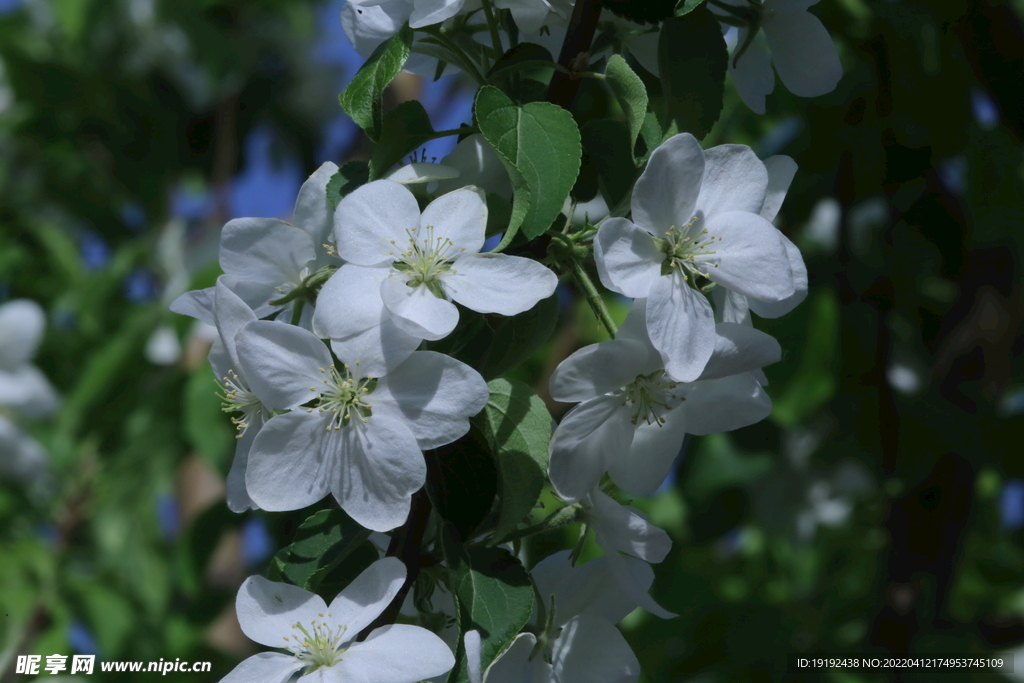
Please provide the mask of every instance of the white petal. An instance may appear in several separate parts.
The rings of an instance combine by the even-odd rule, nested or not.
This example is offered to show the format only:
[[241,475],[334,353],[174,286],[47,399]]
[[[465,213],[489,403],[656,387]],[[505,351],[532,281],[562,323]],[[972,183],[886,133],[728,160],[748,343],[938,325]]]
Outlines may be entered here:
[[347,626],[346,639],[352,639],[382,613],[398,593],[406,581],[407,571],[402,561],[394,557],[386,557],[375,562],[362,572],[332,600],[328,608],[333,624]]
[[780,9],[775,12],[767,12],[762,26],[772,54],[772,61],[782,81],[791,92],[802,97],[815,97],[833,91],[842,76],[842,68],[835,45],[827,30],[816,16],[802,9]]
[[420,345],[421,339],[408,334],[401,330],[391,318],[387,317],[380,324],[360,333],[341,339],[331,341],[331,347],[337,357],[350,365],[350,370],[356,378],[371,377],[381,377],[405,361]]
[[12,371],[0,371],[0,407],[6,406],[29,418],[42,418],[52,414],[57,410],[60,402],[55,390],[45,375],[33,365],[25,364]]
[[[578,350],[561,362],[552,374],[549,386],[550,394],[554,400],[565,403],[575,403],[589,400],[609,392],[617,390],[634,381],[638,375],[647,374],[658,368],[648,368],[643,362],[648,359],[645,344],[629,339],[617,339],[589,345]],[[659,368],[662,360],[655,354]]]
[[253,576],[246,579],[238,591],[236,602],[236,611],[239,624],[244,634],[253,641],[271,647],[280,647],[285,638],[294,632],[293,624],[317,619],[317,614],[327,612],[327,605],[319,595],[290,584],[274,582],[259,576]]
[[643,173],[635,184],[631,202],[633,223],[658,235],[670,227],[682,227],[694,213],[704,171],[704,153],[696,139],[686,132],[672,137],[654,150]]
[[225,273],[248,281],[277,286],[286,283],[298,284],[299,273],[315,259],[313,244],[308,234],[292,225],[276,219],[264,218],[240,218],[229,221],[221,231],[219,262]]
[[533,663],[530,662],[529,658],[536,644],[536,637],[531,633],[520,633],[515,638],[510,646],[494,660],[484,673],[484,683],[549,683],[541,679],[535,682],[532,677]]
[[[555,595],[556,613],[555,625],[561,625],[582,613],[602,618],[613,624],[618,623],[636,608],[637,603],[626,594],[612,572],[606,557],[601,557],[573,567],[570,561],[570,550],[563,550],[555,553],[537,563],[531,573],[540,595],[550,604],[550,596]],[[649,589],[654,577],[653,570],[644,562],[630,558],[625,559],[645,567],[649,576],[643,590]]]
[[764,164],[768,174],[768,185],[764,202],[758,214],[769,221],[774,221],[783,202],[798,168],[796,163],[791,157],[784,155],[776,155],[764,160]]
[[484,192],[478,188],[470,186],[442,195],[430,203],[424,210],[419,222],[419,239],[442,240],[450,240],[454,250],[462,250],[466,253],[474,254],[480,250],[484,244],[488,212]]
[[481,134],[473,134],[459,142],[450,154],[442,159],[440,163],[458,169],[458,179],[438,182],[436,192],[441,193],[449,192],[469,183],[481,188],[486,192],[496,194],[507,199],[512,199],[512,186],[507,171],[497,153]]
[[[251,683],[256,680],[265,683],[288,683],[293,673],[301,669],[305,666],[304,662],[293,656],[272,652],[264,652],[250,657],[244,660],[222,679],[220,683]],[[275,648],[279,645],[275,643]]]
[[773,337],[748,325],[733,323],[719,323],[716,327],[716,337],[715,350],[699,379],[704,380],[713,379],[754,370],[781,360],[781,347]]
[[[741,99],[754,113],[764,114],[766,110],[765,97],[773,91],[775,82],[775,74],[772,68],[767,47],[756,37],[749,45],[746,51],[739,59],[734,69],[734,56],[730,55],[729,62],[729,72],[733,83]],[[740,27],[737,44],[742,45],[746,42],[748,29]]]
[[768,182],[768,173],[763,163],[747,145],[728,144],[714,147],[704,152],[705,169],[697,204],[698,209],[703,212],[705,219],[718,213],[729,211],[742,211],[758,213],[763,206]]
[[806,298],[808,290],[808,279],[806,267],[799,249],[791,240],[782,235],[782,240],[785,247],[794,283],[794,294],[777,302],[770,302],[753,299],[749,300],[750,309],[760,316],[768,318],[777,318],[791,311]]
[[646,297],[653,284],[660,276],[665,254],[659,251],[650,232],[622,218],[609,218],[602,223],[594,240],[594,256],[600,280],[607,288],[632,298]]
[[614,396],[603,396],[596,399],[582,403],[565,415],[551,439],[549,463],[549,478],[561,497],[570,502],[583,498],[597,485],[610,463],[618,453],[628,450],[633,434],[630,410],[620,405],[623,398]]
[[448,356],[432,351],[420,351],[412,354],[403,364],[382,380],[384,386],[378,385],[378,391],[385,389],[393,397],[422,449],[429,449],[453,442],[469,431],[468,418],[480,412],[485,406],[489,397],[488,387],[476,370]]
[[412,8],[412,4],[403,0],[396,0],[378,5],[366,5],[348,2],[342,7],[341,18],[342,27],[351,44],[363,58],[367,59],[380,44],[395,34],[407,20]]
[[761,385],[751,374],[747,373],[704,382],[694,383],[683,406],[686,418],[686,432],[697,435],[703,435],[734,430],[753,424],[767,417],[771,411],[771,402]]
[[334,216],[334,232],[338,255],[346,261],[363,266],[371,266],[396,260],[398,254],[408,248],[410,236],[416,233],[420,218],[419,207],[414,195],[405,186],[386,180],[378,180],[359,187],[340,201]]
[[303,183],[297,198],[292,220],[294,225],[309,234],[313,246],[318,255],[318,261],[314,267],[327,265],[326,253],[321,246],[333,240],[333,215],[326,194],[326,188],[329,181],[339,170],[335,163],[328,161],[323,164]]
[[688,430],[687,415],[684,409],[690,401],[687,395],[687,401],[664,414],[665,423],[644,424],[637,428],[629,450],[619,453],[617,458],[610,464],[609,473],[613,481],[628,494],[632,496],[646,496],[652,494],[661,484],[669,472],[682,446],[685,435]]
[[365,641],[353,645],[346,651],[337,667],[341,680],[354,683],[415,683],[447,672],[455,665],[455,659],[449,647],[437,636],[426,629],[412,625],[394,624],[374,630]]
[[749,306],[749,300],[746,296],[718,286],[713,291],[713,298],[719,317],[722,322],[743,324],[748,326],[752,325]]
[[481,644],[480,634],[478,630],[473,629],[466,632],[463,638],[464,646],[466,654],[467,670],[470,683],[482,683],[481,658],[480,648]]
[[444,338],[455,328],[459,318],[458,310],[451,302],[438,298],[424,285],[409,287],[403,277],[397,276],[385,279],[381,284],[380,293],[385,306],[395,319],[396,324],[407,333],[422,339],[433,340]]
[[552,669],[557,680],[578,683],[634,683],[638,680],[640,672],[639,662],[620,632],[608,622],[596,617],[581,615],[567,623],[554,646]]
[[709,217],[706,226],[708,233],[715,238],[721,238],[714,245],[718,267],[707,267],[706,272],[709,278],[733,291],[766,301],[780,301],[794,294],[794,280],[787,251],[781,233],[770,223],[756,214],[744,212],[726,212]]
[[671,548],[672,543],[667,533],[651,523],[648,517],[635,508],[617,503],[597,488],[590,494],[589,499],[593,507],[590,517],[591,525],[602,534],[608,545],[601,544],[608,553],[620,551],[651,563],[660,563],[667,555]]
[[0,306],[0,370],[12,370],[31,360],[42,338],[46,323],[44,310],[34,301],[26,299],[15,299]]
[[703,370],[714,349],[715,340],[713,311],[705,296],[691,287],[676,273],[659,278],[654,285],[647,300],[647,325],[652,344],[661,352],[668,375],[679,381],[691,381],[697,378]]
[[464,0],[416,0],[413,11],[409,18],[410,27],[416,29],[440,23],[458,13],[464,4]]
[[214,306],[213,301],[215,288],[211,287],[203,289],[185,292],[172,302],[169,307],[172,312],[195,318],[209,325],[215,325],[215,319],[213,311]]
[[403,524],[408,516],[412,494],[423,486],[426,476],[426,467],[422,453],[413,435],[402,419],[384,406],[374,405],[372,415],[365,424],[353,423],[339,431],[332,432],[327,440],[331,452],[341,453],[341,465],[337,470],[331,489],[342,508],[359,524],[374,531],[389,531]]
[[404,185],[412,185],[447,179],[457,178],[460,172],[452,167],[440,163],[420,162],[414,162],[400,166],[386,175],[385,179]]
[[319,292],[313,322],[313,333],[322,338],[341,339],[364,332],[380,324],[389,317],[380,294],[381,284],[387,277],[390,269],[385,267],[369,268],[346,263],[329,278]]
[[541,300],[551,296],[557,285],[558,278],[548,267],[530,259],[502,254],[466,254],[455,260],[449,272],[442,276],[444,289],[454,300],[475,311],[483,313],[494,313],[511,316],[531,309]]
[[298,411],[276,416],[269,420],[258,433],[251,448],[245,477],[247,490],[253,502],[264,510],[275,511],[297,510],[320,501],[329,493],[332,477],[341,467],[337,453],[325,453],[324,444],[329,416],[300,409]]
[[226,495],[228,508],[234,513],[241,513],[257,507],[248,494],[245,480],[249,453],[256,436],[263,425],[263,419],[259,418],[259,424],[250,424],[248,428],[236,442],[236,447],[233,461],[226,480]]
[[233,366],[238,367],[239,365],[235,342],[235,337],[244,325],[257,319],[256,315],[242,299],[230,289],[227,283],[222,276],[218,281],[214,291],[215,322],[219,336],[230,359]]
[[[631,570],[646,564],[642,562],[629,563],[633,558],[621,555],[617,552],[608,552],[607,557],[610,568],[617,581],[627,595],[640,607],[654,615],[666,619],[674,618],[678,615],[661,607],[648,592],[650,582],[646,580],[646,575],[640,572],[635,573]],[[603,546],[600,534],[596,534],[597,542]]]
[[275,409],[294,408],[319,396],[333,361],[325,344],[311,333],[298,327],[272,321],[256,321],[246,325],[237,335],[236,344],[240,363],[251,390],[266,406]]

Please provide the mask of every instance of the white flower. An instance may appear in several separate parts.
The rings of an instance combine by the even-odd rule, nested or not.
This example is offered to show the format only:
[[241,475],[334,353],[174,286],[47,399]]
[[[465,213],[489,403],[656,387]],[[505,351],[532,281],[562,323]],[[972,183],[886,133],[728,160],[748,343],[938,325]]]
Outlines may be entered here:
[[671,540],[665,531],[653,525],[647,516],[632,506],[620,505],[596,487],[583,501],[585,522],[594,532],[597,543],[605,550],[609,568],[626,594],[645,610],[663,618],[673,618],[675,614],[666,610],[656,603],[636,576],[631,572],[621,552],[651,563],[660,563],[667,555],[671,548]]
[[522,31],[529,34],[538,34],[543,27],[553,23],[564,23],[568,21],[572,12],[574,3],[570,0],[557,0],[553,2],[548,0],[494,0],[495,7],[502,9],[509,9],[518,28]]
[[442,163],[418,162],[414,162],[397,167],[388,173],[384,179],[408,186],[413,189],[431,182],[447,180],[457,178],[460,174],[456,168]]
[[371,7],[385,7],[403,4],[407,19],[411,28],[416,29],[440,23],[447,19],[456,15],[463,7],[465,0],[349,0],[349,4],[357,9],[363,9]]
[[[842,68],[836,48],[827,30],[819,19],[806,10],[818,0],[764,0],[763,5],[752,0],[723,0],[728,4],[742,8],[753,9],[760,19],[759,27],[755,25],[754,30],[762,29],[766,45],[745,25],[739,27],[736,52],[729,60],[729,72],[739,95],[746,105],[756,113],[763,114],[765,110],[765,97],[773,91],[775,82],[772,64],[788,90],[801,97],[815,97],[833,91],[842,75]],[[722,19],[731,15],[725,10],[709,5]]]
[[[720,321],[752,324],[749,314],[750,310],[762,317],[777,318],[791,311],[807,297],[808,279],[806,267],[799,249],[793,242],[780,232],[793,277],[794,294],[777,302],[762,301],[724,288],[716,288],[713,294]],[[774,221],[783,202],[797,170],[797,165],[793,159],[784,155],[775,155],[763,161],[768,175],[768,184],[763,205],[758,214],[767,221]]]
[[779,360],[782,350],[773,338],[751,327],[732,323],[717,324],[712,355],[697,382],[679,383],[666,376],[664,364],[647,335],[643,321],[650,312],[643,300],[636,300],[616,339],[582,348],[561,363],[550,378],[551,397],[560,402],[581,402],[562,419],[551,440],[549,478],[563,500],[576,501],[591,493],[607,470],[615,484],[634,497],[651,494],[663,481],[679,451],[686,433],[701,435],[736,429],[759,421],[771,412],[771,403],[757,379],[749,371]]
[[498,154],[482,134],[477,133],[466,137],[455,146],[451,153],[443,158],[441,163],[458,171],[457,178],[438,181],[436,190],[440,195],[469,185],[476,186],[488,193],[492,193],[509,200],[513,197],[513,188],[507,172]]
[[[562,551],[540,561],[532,571],[538,594],[545,602],[546,624],[536,624],[546,642],[542,652],[534,652],[539,638],[533,633],[520,633],[513,642],[487,669],[483,676],[483,683],[557,683],[573,681],[600,681],[604,683],[633,683],[639,678],[639,662],[615,625],[637,606],[619,587],[604,557],[573,568],[569,559],[569,551]],[[625,556],[625,561],[645,593],[653,582],[653,573],[647,564]],[[467,653],[471,661],[480,659],[478,653]],[[468,638],[467,651],[476,639]],[[552,597],[555,613],[551,615]]]
[[375,377],[365,369],[379,366],[363,363],[356,350],[341,341],[331,345],[345,365],[336,366],[325,344],[305,329],[272,321],[257,321],[247,324],[236,337],[239,360],[255,396],[268,408],[292,411],[271,418],[258,433],[250,451],[245,485],[253,501],[267,511],[295,510],[315,503],[330,493],[354,520],[373,531],[388,531],[402,524],[408,515],[411,495],[425,484],[426,468],[421,449],[435,448],[458,439],[469,430],[468,418],[483,409],[488,397],[487,385],[475,370],[445,355],[427,351],[413,353],[386,377]]
[[437,197],[421,214],[415,197],[406,187],[383,179],[360,187],[340,202],[335,217],[335,232],[338,254],[347,261],[326,283],[320,293],[313,328],[330,339],[344,339],[381,324],[388,317],[407,334],[419,339],[438,340],[451,333],[460,316],[451,299],[474,311],[512,316],[527,310],[553,293],[558,280],[552,271],[533,260],[508,255],[479,252],[485,241],[487,209],[483,191],[471,186]]
[[770,303],[784,301],[795,294],[796,285],[784,236],[760,214],[769,185],[766,167],[746,145],[724,145],[703,151],[692,135],[680,133],[654,151],[631,196],[632,221],[613,217],[603,222],[594,241],[595,260],[601,280],[608,288],[632,298],[647,298],[647,325],[651,340],[664,359],[666,372],[675,380],[691,381],[699,377],[715,346],[714,317],[710,303],[699,289],[712,283],[748,297]]
[[41,418],[53,413],[58,407],[58,398],[50,382],[40,370],[30,363],[41,340],[46,322],[44,311],[36,302],[25,299],[15,299],[0,306],[0,408],[9,408],[29,418]]
[[223,679],[221,683],[285,683],[298,673],[301,680],[325,683],[350,683],[354,681],[372,681],[376,683],[413,683],[450,670],[455,662],[452,652],[436,635],[417,626],[395,624],[374,629],[363,642],[355,642],[356,636],[384,611],[406,581],[406,568],[397,558],[389,557],[377,561],[364,571],[328,605],[320,596],[289,584],[273,582],[258,576],[248,578],[240,588],[236,601],[236,610],[240,627],[248,638],[268,647],[287,649],[291,654],[264,652],[246,659]]
[[[327,247],[332,235],[333,220],[326,195],[326,185],[338,169],[332,162],[325,162],[300,188],[292,220],[294,224],[271,218],[240,218],[229,221],[221,232],[219,263],[227,278],[225,282],[261,319],[271,316],[290,322],[296,304],[294,300],[281,305],[270,303],[284,297],[305,282],[306,278],[324,266],[338,263]],[[212,324],[212,308],[213,288],[184,293],[170,305],[172,311]],[[313,305],[306,300],[299,323],[308,329],[311,325]]]
[[0,479],[9,479],[24,483],[37,482],[44,477],[47,465],[46,452],[40,444],[15,424],[0,414]]
[[222,407],[225,412],[241,413],[241,417],[233,417],[232,421],[237,428],[235,456],[227,478],[226,488],[228,508],[235,512],[241,512],[256,507],[246,491],[245,478],[249,452],[257,434],[271,415],[271,411],[253,394],[239,360],[235,340],[238,333],[246,324],[257,319],[253,312],[226,284],[226,276],[221,276],[215,286],[214,309],[214,319],[218,336],[214,341],[209,354],[209,361],[218,380],[223,386]]

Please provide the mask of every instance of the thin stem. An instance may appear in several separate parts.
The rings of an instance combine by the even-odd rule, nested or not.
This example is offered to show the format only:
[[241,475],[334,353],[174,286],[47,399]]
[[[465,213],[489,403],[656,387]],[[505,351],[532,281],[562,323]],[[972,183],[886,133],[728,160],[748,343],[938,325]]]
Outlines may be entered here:
[[436,131],[426,139],[431,140],[454,135],[471,134],[480,132],[478,128],[473,126],[463,126],[456,129],[451,129],[443,131]]
[[427,33],[441,43],[447,48],[461,58],[464,67],[468,71],[470,76],[476,81],[477,85],[482,86],[487,84],[486,79],[478,67],[474,60],[469,57],[457,44],[445,35],[440,29],[433,27],[427,27],[421,30]]
[[488,27],[490,32],[492,43],[492,54],[496,62],[504,52],[501,41],[498,24],[491,5],[491,0],[481,0],[482,5]]
[[571,272],[574,280],[583,291],[593,311],[613,339],[617,333],[618,328],[605,304],[603,299],[581,263],[574,257],[571,261]]
[[579,502],[560,508],[535,525],[512,533],[501,540],[502,544],[544,532],[564,527],[583,520],[584,513],[583,507]]

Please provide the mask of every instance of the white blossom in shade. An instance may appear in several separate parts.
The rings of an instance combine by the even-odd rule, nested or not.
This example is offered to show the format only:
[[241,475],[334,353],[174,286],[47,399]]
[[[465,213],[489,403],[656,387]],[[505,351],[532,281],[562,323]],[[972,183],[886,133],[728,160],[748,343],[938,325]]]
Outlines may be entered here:
[[785,238],[760,212],[766,200],[770,180],[765,166],[746,145],[724,145],[704,151],[691,134],[680,134],[671,138],[655,150],[634,188],[631,201],[632,219],[610,218],[603,222],[594,241],[595,260],[601,281],[610,289],[633,298],[647,298],[647,326],[651,340],[664,359],[667,373],[676,380],[691,381],[700,376],[715,347],[714,315],[708,299],[700,289],[712,284],[765,303],[779,303],[792,297],[797,289]]
[[257,319],[252,310],[227,285],[225,276],[220,277],[215,287],[213,316],[217,333],[209,354],[209,361],[218,381],[222,386],[222,408],[225,412],[241,414],[230,419],[237,429],[235,454],[226,482],[227,503],[230,510],[240,513],[257,506],[253,503],[246,490],[245,479],[249,452],[257,434],[271,415],[271,411],[252,393],[244,370],[240,364],[235,340],[238,333],[245,325]]
[[[752,326],[751,311],[762,317],[777,318],[791,311],[807,297],[808,279],[806,267],[798,247],[780,232],[793,275],[794,294],[778,302],[763,302],[723,288],[715,288],[713,295],[719,320]],[[764,160],[768,176],[768,188],[759,215],[769,221],[774,221],[784,200],[797,169],[796,162],[786,155],[777,155]],[[768,382],[759,371],[755,371],[764,386]]]
[[420,188],[425,188],[428,183],[453,179],[459,177],[459,170],[451,166],[441,163],[419,162],[414,162],[397,167],[387,174],[384,179],[407,186],[414,191]]
[[[333,218],[326,195],[326,185],[339,168],[334,164],[326,161],[300,188],[291,223],[271,218],[238,218],[230,221],[222,228],[219,258],[221,268],[228,277],[224,282],[261,318],[274,317],[289,323],[296,304],[294,300],[283,304],[274,304],[305,282],[306,278],[325,265],[339,265],[331,247]],[[170,305],[172,311],[213,324],[211,316],[213,288],[185,292]],[[310,330],[313,312],[313,304],[305,300],[299,324]]]
[[667,555],[671,548],[671,540],[666,532],[652,524],[646,515],[632,506],[619,504],[596,487],[583,501],[585,522],[594,532],[597,543],[605,550],[609,568],[626,594],[640,606],[649,612],[663,618],[671,618],[678,615],[666,610],[656,603],[636,576],[631,573],[622,553],[652,563],[660,563]]
[[779,360],[782,352],[775,339],[749,326],[721,322],[715,327],[714,348],[702,374],[692,383],[680,383],[667,376],[664,363],[648,337],[643,320],[650,314],[647,302],[637,299],[615,339],[581,348],[560,364],[551,377],[550,392],[555,401],[580,403],[563,417],[551,439],[548,475],[558,494],[567,501],[581,500],[595,488],[606,471],[620,488],[632,496],[649,495],[662,483],[680,449],[686,433],[701,435],[732,430],[758,422],[770,413],[772,403],[751,371]]
[[385,7],[401,3],[405,6],[406,18],[411,28],[416,29],[440,23],[458,14],[465,4],[465,0],[349,0],[349,4],[358,10],[370,7]]
[[286,649],[290,653],[266,652],[249,657],[222,679],[222,683],[285,683],[298,673],[300,681],[324,683],[345,683],[369,681],[376,683],[414,683],[450,670],[455,662],[452,652],[438,637],[426,629],[410,625],[393,624],[375,629],[362,642],[356,642],[356,636],[384,611],[406,581],[406,568],[398,558],[389,557],[377,561],[364,571],[328,605],[320,596],[293,585],[273,582],[258,576],[248,578],[240,588],[236,601],[237,618],[243,633],[253,641],[269,647]]
[[456,440],[469,430],[468,418],[483,409],[488,397],[487,385],[475,370],[447,356],[431,351],[415,352],[385,377],[373,376],[347,343],[334,341],[332,346],[344,365],[336,366],[324,342],[302,328],[271,321],[256,321],[245,325],[236,337],[239,360],[255,396],[268,408],[291,411],[271,418],[258,433],[251,447],[245,479],[249,495],[260,508],[276,511],[300,509],[318,501],[330,492],[353,520],[374,531],[388,531],[402,524],[408,515],[411,495],[425,484],[426,468],[421,449],[434,448]]
[[[482,677],[483,683],[559,683],[571,681],[613,683],[632,683],[639,679],[640,668],[636,657],[615,625],[637,606],[619,587],[604,557],[573,568],[567,551],[561,551],[541,561],[532,571],[539,595],[545,602],[544,613],[550,612],[553,597],[554,613],[547,624],[535,625],[543,634],[545,645],[542,652],[536,651],[538,639],[534,633],[520,633],[510,646],[488,666]],[[633,558],[623,557],[646,593],[653,580],[653,573],[647,564]],[[467,649],[477,642],[470,637],[466,641],[468,658],[473,659]]]
[[36,302],[26,299],[16,299],[0,305],[0,408],[8,408],[28,418],[41,418],[51,414],[57,409],[59,402],[56,392],[44,374],[31,362],[42,338],[46,322],[45,312]]
[[568,22],[572,13],[574,2],[569,0],[493,0],[496,8],[510,10],[517,27],[522,31],[529,34],[537,34],[544,27],[554,23],[560,24]]
[[498,154],[482,134],[477,133],[466,137],[455,146],[451,153],[443,158],[441,163],[458,171],[457,177],[439,181],[436,187],[437,193],[442,194],[470,185],[478,187],[488,194],[495,194],[510,201],[514,192],[506,169]]
[[360,187],[342,200],[335,215],[335,232],[338,254],[347,262],[326,283],[320,293],[313,328],[333,339],[344,339],[381,324],[384,309],[397,327],[415,338],[433,340],[444,338],[454,329],[460,316],[453,300],[474,311],[511,316],[525,311],[553,293],[558,279],[547,267],[529,259],[501,254],[479,253],[485,241],[487,209],[483,191],[471,186],[439,196],[421,212],[413,194],[404,186],[383,179]]
[[43,447],[16,424],[0,414],[0,480],[12,480],[24,483],[34,483],[42,480],[47,471],[47,455]]
[[[752,11],[751,16],[759,17],[759,24],[739,26],[735,50],[729,61],[729,72],[738,93],[745,104],[757,114],[765,113],[765,97],[773,91],[775,83],[774,67],[786,88],[794,94],[803,97],[814,97],[832,92],[842,76],[842,68],[835,45],[821,21],[807,10],[818,0],[767,0],[755,2],[748,0],[723,0],[728,4]],[[722,19],[729,19],[729,11],[708,5]]]

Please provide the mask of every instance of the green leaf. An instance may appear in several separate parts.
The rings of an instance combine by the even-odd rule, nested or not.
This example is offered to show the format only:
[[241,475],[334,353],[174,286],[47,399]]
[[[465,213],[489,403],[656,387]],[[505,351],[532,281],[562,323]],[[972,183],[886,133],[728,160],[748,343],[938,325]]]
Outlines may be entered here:
[[472,420],[480,429],[490,444],[499,472],[499,489],[500,509],[497,527],[493,537],[497,543],[514,530],[519,523],[530,513],[544,488],[548,449],[551,433],[551,417],[543,401],[524,383],[503,379],[495,379],[488,383],[490,397],[484,411]]
[[217,469],[226,473],[229,459],[234,450],[236,430],[232,429],[230,421],[223,411],[217,390],[219,384],[209,365],[204,363],[192,373],[186,385],[183,399],[183,418],[185,435],[193,447]]
[[487,441],[479,429],[473,426],[467,435],[453,443],[425,452],[427,468],[427,490],[432,503],[440,516],[447,521],[459,540],[469,539],[485,519],[492,508],[495,499],[497,474],[494,461],[489,451]]
[[515,316],[499,318],[492,328],[492,340],[486,356],[476,367],[486,380],[495,378],[518,366],[546,342],[554,330],[558,319],[559,307],[557,295],[542,300],[531,309]]
[[348,162],[341,167],[338,172],[333,175],[326,186],[326,194],[331,207],[331,212],[335,211],[342,198],[360,186],[369,182],[369,167],[366,161],[357,160]]
[[369,162],[369,174],[370,180],[380,179],[398,162],[410,152],[418,148],[433,137],[434,131],[427,113],[419,101],[411,100],[400,104],[383,117],[380,139],[374,149]]
[[648,97],[646,87],[640,78],[629,66],[624,58],[616,54],[609,58],[605,71],[606,82],[618,101],[626,117],[629,130],[631,149],[635,146],[637,138],[643,126],[648,104]]
[[551,103],[533,102],[520,107],[499,90],[491,86],[483,86],[478,92],[475,104],[475,114],[481,132],[498,153],[510,174],[514,190],[512,218],[501,247],[509,242],[520,228],[529,239],[544,233],[559,214],[579,172],[582,152],[579,131],[570,113]]
[[501,82],[513,74],[521,72],[546,68],[553,68],[555,63],[549,50],[535,43],[521,43],[509,50],[496,61],[486,75],[488,82],[493,85],[500,86]]
[[345,111],[367,134],[374,141],[379,141],[382,121],[381,105],[384,90],[400,72],[409,57],[413,36],[413,30],[406,23],[396,34],[381,44],[371,55],[357,73],[351,82],[339,96],[339,102]]
[[448,676],[448,683],[469,683],[463,636],[468,630],[477,630],[481,637],[480,666],[484,671],[502,650],[512,641],[529,619],[533,604],[533,588],[528,574],[517,558],[504,549],[476,547],[467,549],[455,543],[446,532],[442,537],[442,544],[449,571],[450,588],[455,599],[460,633],[456,665]]
[[495,235],[506,231],[512,215],[512,205],[508,200],[501,196],[494,193],[487,193],[486,199],[488,214],[485,236],[489,238]]
[[666,110],[666,129],[673,121],[681,132],[689,132],[699,139],[707,135],[718,118],[723,107],[724,85],[728,61],[728,54],[719,23],[712,12],[706,6],[693,10],[683,17],[670,17],[663,22],[658,45],[658,58]]
[[[294,541],[275,555],[268,570],[268,579],[277,581],[284,580],[310,591],[315,591],[323,585],[323,591],[336,588],[330,598],[379,557],[377,551],[367,539],[370,532],[353,521],[341,510],[322,510],[307,518],[297,529]],[[329,586],[325,580],[329,574],[330,578]]]
[[679,0],[676,5],[675,10],[675,16],[680,17],[688,14],[698,7],[704,4],[707,0]]
[[630,140],[630,133],[621,121],[609,119],[594,119],[585,124],[581,133],[584,148],[590,160],[595,166],[604,191],[604,196],[609,206],[616,206],[630,191],[637,177],[637,172],[634,163],[633,146]]

